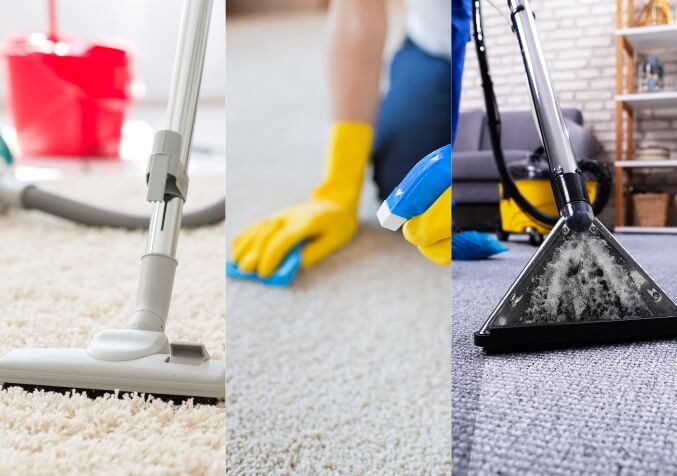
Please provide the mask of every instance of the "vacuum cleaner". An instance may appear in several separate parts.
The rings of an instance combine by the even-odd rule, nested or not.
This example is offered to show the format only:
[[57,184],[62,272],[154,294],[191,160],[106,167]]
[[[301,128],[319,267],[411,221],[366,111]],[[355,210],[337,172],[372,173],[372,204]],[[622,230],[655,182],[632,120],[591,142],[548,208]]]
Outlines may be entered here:
[[[521,209],[538,221],[547,224],[554,222],[554,227],[483,325],[474,335],[474,343],[488,352],[504,352],[613,342],[677,337],[677,305],[631,256],[595,216],[600,211],[600,202],[591,205],[582,168],[576,161],[560,106],[549,75],[535,24],[535,18],[528,0],[507,0],[513,29],[517,37],[528,82],[534,115],[549,166],[550,182],[559,217],[551,217],[532,206],[515,185],[506,166],[500,147],[499,127],[490,128],[492,147],[505,189]],[[490,122],[500,124],[488,64],[481,21],[481,0],[473,0],[473,22],[487,116]]]
[[167,128],[156,133],[148,167],[147,182],[147,200],[153,204],[145,253],[141,260],[141,270],[135,306],[127,329],[106,329],[96,334],[85,349],[65,348],[12,350],[0,358],[0,383],[3,387],[14,386],[67,390],[74,389],[82,390],[88,395],[100,392],[150,394],[175,400],[191,398],[212,403],[225,398],[225,362],[211,359],[203,344],[169,341],[165,332],[177,262],[175,256],[188,184],[187,168],[204,60],[212,0],[185,0],[166,119]]

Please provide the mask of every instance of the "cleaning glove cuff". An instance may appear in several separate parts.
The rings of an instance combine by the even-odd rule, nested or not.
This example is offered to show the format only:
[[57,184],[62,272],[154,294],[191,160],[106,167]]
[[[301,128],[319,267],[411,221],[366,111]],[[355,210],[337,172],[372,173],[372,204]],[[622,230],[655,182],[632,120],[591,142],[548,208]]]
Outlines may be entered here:
[[316,199],[333,201],[357,210],[364,172],[370,156],[374,132],[372,126],[368,123],[344,121],[346,122],[337,122],[332,125],[328,146],[325,176],[323,181],[312,193],[312,198]]

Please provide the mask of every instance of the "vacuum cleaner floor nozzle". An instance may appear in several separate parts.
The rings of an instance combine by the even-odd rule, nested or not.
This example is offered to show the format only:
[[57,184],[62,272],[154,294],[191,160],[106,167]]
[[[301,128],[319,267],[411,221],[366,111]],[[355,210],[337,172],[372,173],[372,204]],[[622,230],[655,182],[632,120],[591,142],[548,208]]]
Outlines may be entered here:
[[657,339],[677,336],[677,305],[637,263],[599,220],[595,219],[589,231],[581,233],[572,231],[561,218],[548,237],[535,254],[485,323],[481,330],[475,333],[475,344],[484,348],[488,352],[502,352],[636,340]]
[[18,386],[28,390],[39,389],[69,393],[74,390],[85,393],[89,398],[107,394],[118,396],[128,393],[150,396],[179,403],[192,398],[195,403],[216,403],[224,398],[225,390],[225,366],[223,361],[211,360],[192,363],[179,363],[170,361],[170,355],[159,353],[131,360],[117,361],[107,361],[94,358],[83,349],[13,349],[0,359],[0,384],[4,387]]

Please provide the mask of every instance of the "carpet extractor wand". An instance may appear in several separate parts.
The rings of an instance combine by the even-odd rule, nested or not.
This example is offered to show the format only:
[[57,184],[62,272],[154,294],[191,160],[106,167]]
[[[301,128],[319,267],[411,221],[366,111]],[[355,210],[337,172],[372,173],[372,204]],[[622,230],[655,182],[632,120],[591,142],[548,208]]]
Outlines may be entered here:
[[3,386],[46,387],[52,389],[81,389],[94,394],[101,392],[137,392],[179,400],[191,397],[211,402],[223,399],[225,394],[225,362],[210,359],[204,345],[180,342],[169,343],[164,331],[169,309],[177,260],[175,255],[188,183],[187,168],[205,53],[212,0],[185,0],[167,115],[167,130],[157,131],[149,163],[147,179],[148,186],[147,199],[153,204],[146,249],[141,261],[141,271],[136,303],[127,329],[107,329],[96,334],[86,349],[36,349],[12,350],[0,359],[0,382]]
[[[677,306],[638,264],[594,215],[587,193],[582,172],[578,168],[558,101],[549,76],[535,25],[534,16],[528,0],[508,0],[513,27],[519,43],[528,81],[534,114],[549,164],[552,187],[560,217],[551,232],[475,336],[475,344],[491,352],[591,344],[617,341],[664,338],[677,336]],[[486,103],[490,100],[486,83],[484,90]]]

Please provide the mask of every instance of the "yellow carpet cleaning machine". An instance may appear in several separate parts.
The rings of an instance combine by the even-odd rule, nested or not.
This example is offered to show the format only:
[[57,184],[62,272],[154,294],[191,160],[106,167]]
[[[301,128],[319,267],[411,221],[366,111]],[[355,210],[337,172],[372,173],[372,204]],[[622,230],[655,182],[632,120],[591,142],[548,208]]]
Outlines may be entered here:
[[[516,187],[524,198],[542,213],[553,216],[557,216],[558,212],[556,201],[551,187],[549,166],[541,147],[525,160],[511,163],[508,168]],[[551,231],[552,226],[538,221],[523,211],[510,194],[504,192],[504,186],[499,182],[499,196],[501,197],[499,207],[500,214],[497,229],[497,236],[500,241],[508,241],[510,234],[527,234],[531,245],[538,246],[543,242],[543,236]],[[585,184],[590,200],[594,203],[598,196],[598,187],[605,204],[608,200],[611,186],[611,175],[603,165],[588,160],[579,162],[579,166],[589,171],[584,173],[585,179]]]

